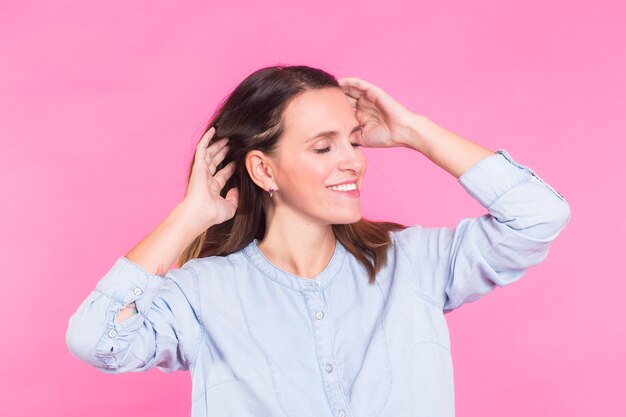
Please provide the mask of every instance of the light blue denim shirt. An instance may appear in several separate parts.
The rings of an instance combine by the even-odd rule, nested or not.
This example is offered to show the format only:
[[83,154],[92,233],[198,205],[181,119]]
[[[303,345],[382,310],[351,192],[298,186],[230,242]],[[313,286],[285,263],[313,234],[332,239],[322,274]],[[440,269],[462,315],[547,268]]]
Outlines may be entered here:
[[[386,266],[377,275],[375,286],[369,285],[365,268],[338,241],[328,266],[313,280],[295,276],[273,265],[258,249],[256,239],[240,251],[227,256],[194,259],[162,276],[150,274],[125,257],[120,257],[70,318],[65,341],[74,356],[107,373],[136,372],[156,367],[165,372],[189,370],[192,378],[191,413],[193,417],[215,416],[368,417],[378,416],[445,417],[454,415],[453,371],[449,335],[444,314],[521,278],[527,269],[545,260],[551,243],[570,220],[570,209],[564,198],[535,174],[533,170],[515,162],[505,150],[498,150],[469,169],[457,181],[489,212],[481,217],[463,219],[453,228],[427,228],[415,225],[393,233]],[[119,309],[134,301],[139,313],[121,323],[114,322]]]

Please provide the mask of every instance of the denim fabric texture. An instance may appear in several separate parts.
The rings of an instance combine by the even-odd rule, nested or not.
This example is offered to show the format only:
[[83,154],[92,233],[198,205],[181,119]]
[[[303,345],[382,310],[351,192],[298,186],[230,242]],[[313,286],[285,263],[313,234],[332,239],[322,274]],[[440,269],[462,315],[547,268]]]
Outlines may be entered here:
[[[453,366],[445,314],[521,278],[529,268],[545,260],[551,244],[570,220],[570,207],[563,197],[529,168],[514,161],[505,149],[479,161],[458,179],[462,187],[488,211],[482,217],[461,219],[455,228],[428,228],[415,225],[393,233],[386,266],[377,274],[375,285],[369,285],[365,268],[337,241],[332,259],[320,274],[312,279],[295,276],[273,265],[257,247],[258,239],[228,256],[193,259],[163,275],[150,274],[122,255],[70,318],[65,341],[74,356],[106,373],[139,372],[156,367],[165,372],[188,370],[192,379],[191,417],[262,416],[327,417],[447,417],[454,416]],[[114,322],[119,309],[134,301],[138,313],[122,323]]]

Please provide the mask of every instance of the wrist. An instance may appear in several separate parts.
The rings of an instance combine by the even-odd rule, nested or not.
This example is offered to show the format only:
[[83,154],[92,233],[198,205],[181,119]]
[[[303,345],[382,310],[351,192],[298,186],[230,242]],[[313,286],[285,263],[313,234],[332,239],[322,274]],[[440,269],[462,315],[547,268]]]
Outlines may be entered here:
[[190,242],[214,224],[216,224],[209,219],[205,219],[202,206],[190,200],[184,199],[178,203],[170,213],[166,221],[171,224],[175,224],[184,237]]
[[406,133],[400,143],[401,146],[415,150],[421,153],[425,152],[429,135],[428,131],[432,129],[433,122],[426,117],[421,115],[414,114],[407,121],[405,129]]

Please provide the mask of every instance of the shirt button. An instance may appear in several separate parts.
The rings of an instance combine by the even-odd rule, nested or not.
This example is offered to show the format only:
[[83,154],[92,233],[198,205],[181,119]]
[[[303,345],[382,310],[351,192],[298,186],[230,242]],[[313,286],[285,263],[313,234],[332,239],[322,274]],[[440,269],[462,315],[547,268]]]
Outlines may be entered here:
[[315,315],[318,320],[322,319],[324,317],[324,313],[321,311],[320,311],[315,314],[317,315]]
[[345,417],[346,415],[345,411],[341,410],[338,413],[338,417]]
[[118,333],[115,329],[112,329],[108,331],[108,336],[112,338],[116,337]]
[[332,364],[326,364],[325,370],[327,371],[325,372],[331,373],[333,369],[333,368]]
[[142,292],[141,288],[137,287],[133,289],[133,294],[137,296],[142,294]]

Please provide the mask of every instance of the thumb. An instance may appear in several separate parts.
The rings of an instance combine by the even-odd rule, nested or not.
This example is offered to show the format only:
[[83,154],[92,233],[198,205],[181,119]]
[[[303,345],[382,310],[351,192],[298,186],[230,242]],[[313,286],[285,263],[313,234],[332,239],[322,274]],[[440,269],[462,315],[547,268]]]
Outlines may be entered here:
[[224,199],[236,209],[238,205],[239,193],[239,191],[237,187],[232,187],[234,188],[229,189]]

